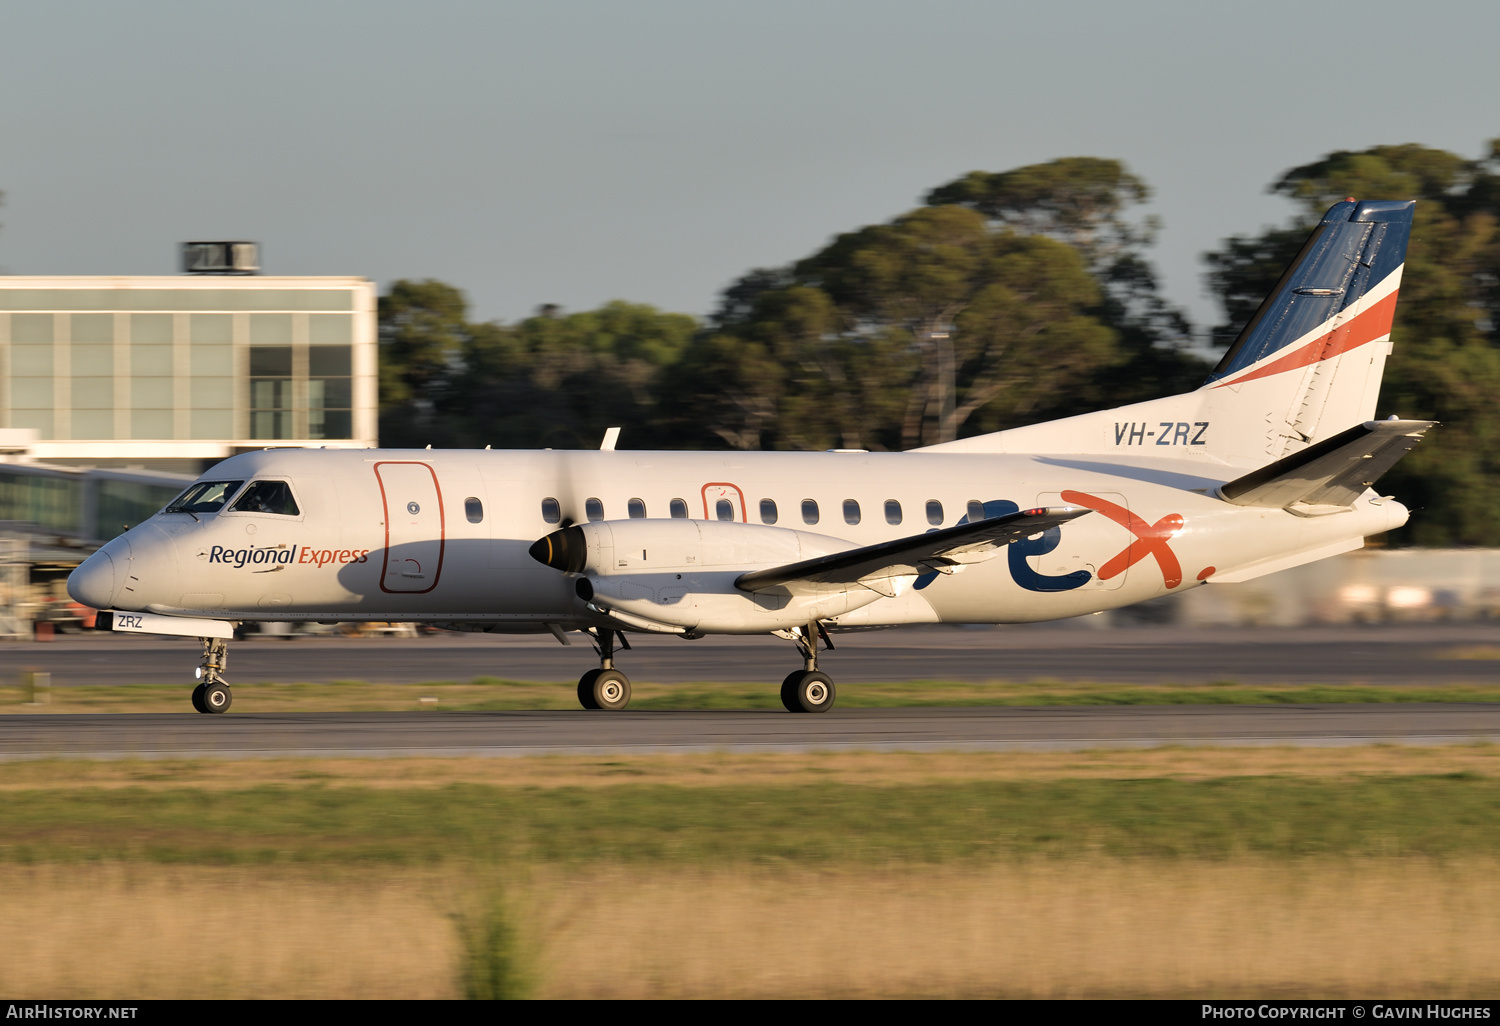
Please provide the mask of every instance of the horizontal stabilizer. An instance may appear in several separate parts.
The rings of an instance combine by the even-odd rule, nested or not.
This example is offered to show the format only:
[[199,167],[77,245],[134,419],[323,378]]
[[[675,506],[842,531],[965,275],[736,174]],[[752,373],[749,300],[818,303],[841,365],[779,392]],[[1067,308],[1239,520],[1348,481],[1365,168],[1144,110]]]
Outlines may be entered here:
[[1092,511],[1086,508],[1063,506],[1017,512],[918,535],[743,574],[734,583],[742,591],[756,592],[795,583],[816,586],[863,584],[890,596],[899,590],[881,584],[893,578],[918,575],[932,571],[947,571],[967,563],[981,561],[1006,544],[1046,531]]
[[1412,449],[1436,421],[1388,420],[1362,423],[1221,486],[1220,495],[1227,501],[1244,506],[1272,507],[1347,508]]

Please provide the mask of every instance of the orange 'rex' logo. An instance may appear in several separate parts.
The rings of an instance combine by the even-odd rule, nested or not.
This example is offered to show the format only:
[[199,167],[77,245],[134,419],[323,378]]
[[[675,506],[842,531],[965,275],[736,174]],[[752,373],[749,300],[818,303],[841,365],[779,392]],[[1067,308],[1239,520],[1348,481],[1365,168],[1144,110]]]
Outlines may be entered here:
[[1150,524],[1127,509],[1104,499],[1081,492],[1068,490],[1061,493],[1063,501],[1099,512],[1128,530],[1135,536],[1127,547],[1104,564],[1098,572],[1099,580],[1110,580],[1150,554],[1155,557],[1167,588],[1171,590],[1182,583],[1182,571],[1178,559],[1167,543],[1184,527],[1184,517],[1175,513],[1167,515],[1154,524]]

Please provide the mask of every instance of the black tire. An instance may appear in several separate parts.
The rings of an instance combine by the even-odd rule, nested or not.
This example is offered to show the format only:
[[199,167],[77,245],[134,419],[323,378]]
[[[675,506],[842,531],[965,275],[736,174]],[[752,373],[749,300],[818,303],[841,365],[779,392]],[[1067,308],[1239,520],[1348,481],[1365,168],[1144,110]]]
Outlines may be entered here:
[[832,708],[836,699],[836,690],[831,678],[820,672],[802,672],[793,689],[794,698],[799,707],[798,711],[806,713],[823,713]]
[[199,683],[193,690],[191,700],[194,710],[199,713],[207,713],[208,711],[203,702],[203,695],[206,685]]
[[788,674],[782,683],[780,693],[781,701],[785,709],[789,712],[798,713],[803,711],[796,697],[796,687],[801,678],[807,671],[798,669]]
[[631,696],[631,685],[627,676],[618,670],[610,669],[598,671],[592,682],[592,698],[597,709],[615,711],[624,710],[628,704]]
[[220,714],[226,712],[232,704],[232,697],[229,687],[222,682],[216,681],[205,685],[201,700],[205,713]]
[[577,689],[578,700],[585,710],[596,710],[600,708],[595,700],[593,687],[595,679],[603,671],[599,669],[594,669],[587,672],[580,678]]

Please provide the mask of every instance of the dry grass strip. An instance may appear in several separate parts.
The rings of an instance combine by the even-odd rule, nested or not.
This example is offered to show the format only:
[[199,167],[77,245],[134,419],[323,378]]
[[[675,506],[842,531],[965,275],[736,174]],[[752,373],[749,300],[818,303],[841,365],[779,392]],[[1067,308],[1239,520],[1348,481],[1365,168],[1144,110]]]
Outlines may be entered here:
[[1371,860],[1331,863],[1093,861],[994,866],[984,869],[753,873],[732,870],[654,876],[625,871],[549,882],[544,891],[546,964],[556,968],[539,990],[550,997],[1075,997],[1466,996],[1500,995],[1500,885],[1494,862],[1453,864]]
[[[703,869],[502,867],[533,994],[542,997],[1002,996],[1331,997],[1355,996],[1492,998],[1500,994],[1500,860],[1170,860],[1079,859],[964,867],[808,870],[770,867]],[[495,870],[337,872],[94,864],[9,869],[0,881],[0,992],[27,998],[328,997],[440,997],[455,995],[461,954],[453,912],[483,901]]]
[[154,865],[7,866],[0,881],[0,993],[33,999],[114,998],[438,998],[454,996],[459,942],[434,886],[418,877],[365,876],[330,879],[270,872]]
[[586,787],[650,784],[711,787],[816,783],[903,786],[946,782],[1164,778],[1192,780],[1253,776],[1289,776],[1344,779],[1374,776],[1468,773],[1488,777],[1500,775],[1500,745],[1486,743],[1424,747],[1368,745],[1332,748],[1192,747],[1149,749],[1105,749],[1077,752],[949,752],[705,753],[592,756],[551,755],[514,758],[400,758],[193,760],[48,760],[0,762],[0,791],[92,788],[199,789],[220,790],[275,785],[410,789],[464,783],[533,788]]

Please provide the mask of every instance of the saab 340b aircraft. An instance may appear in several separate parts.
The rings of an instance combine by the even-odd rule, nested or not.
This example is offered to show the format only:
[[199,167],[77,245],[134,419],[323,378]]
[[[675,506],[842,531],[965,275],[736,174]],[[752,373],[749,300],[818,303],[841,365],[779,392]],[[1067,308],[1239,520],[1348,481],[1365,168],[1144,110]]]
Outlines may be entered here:
[[835,704],[835,685],[817,666],[830,631],[929,623],[1016,623],[1080,616],[1207,584],[1236,583],[1360,547],[1364,538],[1405,524],[1408,509],[1370,487],[1417,443],[1432,421],[1373,421],[1415,203],[1348,200],[1334,205],[1205,383],[1191,393],[901,452],[615,452],[613,428],[600,451],[264,450],[224,459],[156,515],[105,545],[71,575],[68,591],[113,630],[199,637],[204,647],[192,704],[201,712],[224,712],[232,699],[222,671],[234,625],[244,621],[415,621],[454,630],[505,633],[586,632],[599,656],[577,685],[585,709],[624,709],[632,689],[613,659],[629,635],[773,634],[796,644],[802,663],[782,682],[782,703],[792,712],[824,712]]

